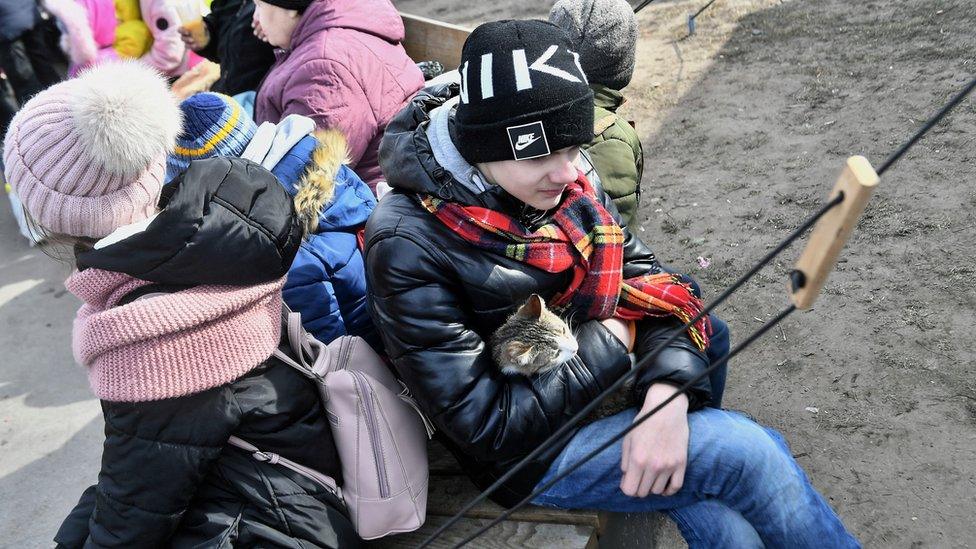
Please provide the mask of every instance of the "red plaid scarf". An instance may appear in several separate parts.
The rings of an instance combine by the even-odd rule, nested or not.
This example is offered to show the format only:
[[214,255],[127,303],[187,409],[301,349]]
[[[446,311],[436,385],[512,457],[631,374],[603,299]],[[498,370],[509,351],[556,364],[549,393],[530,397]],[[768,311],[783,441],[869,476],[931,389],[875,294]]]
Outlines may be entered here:
[[[568,288],[554,296],[550,304],[555,309],[571,306],[586,313],[589,319],[620,318],[624,320],[638,320],[647,316],[674,316],[686,323],[702,310],[701,301],[693,295],[689,285],[681,282],[677,276],[667,273],[651,274],[623,280],[623,232],[609,213],[596,199],[595,190],[581,173],[576,182],[568,186],[564,199],[549,223],[531,232],[526,231],[513,217],[490,209],[447,202],[430,195],[420,195],[421,204],[447,226],[464,239],[480,248],[521,261],[551,273],[560,273],[572,268],[573,276]],[[707,346],[711,327],[706,315],[689,329],[690,338],[703,351]]]

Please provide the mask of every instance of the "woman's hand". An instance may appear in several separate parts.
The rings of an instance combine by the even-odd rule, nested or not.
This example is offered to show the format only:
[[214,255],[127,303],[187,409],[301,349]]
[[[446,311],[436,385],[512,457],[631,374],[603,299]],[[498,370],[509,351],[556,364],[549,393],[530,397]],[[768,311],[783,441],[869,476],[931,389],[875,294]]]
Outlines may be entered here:
[[[621,467],[624,474],[619,488],[627,495],[634,497],[645,497],[649,494],[671,496],[678,492],[682,486],[687,463],[689,432],[687,419],[688,399],[683,393],[627,435],[623,441]],[[656,383],[649,388],[643,406],[635,419],[639,419],[673,394],[676,389],[672,384]]]
[[260,23],[256,17],[252,18],[251,26],[253,30],[254,35],[259,39],[264,42],[268,42],[267,36],[263,30]]
[[632,321],[626,321],[616,318],[610,318],[599,321],[626,347],[628,352],[632,352],[635,342],[635,334],[631,328]]

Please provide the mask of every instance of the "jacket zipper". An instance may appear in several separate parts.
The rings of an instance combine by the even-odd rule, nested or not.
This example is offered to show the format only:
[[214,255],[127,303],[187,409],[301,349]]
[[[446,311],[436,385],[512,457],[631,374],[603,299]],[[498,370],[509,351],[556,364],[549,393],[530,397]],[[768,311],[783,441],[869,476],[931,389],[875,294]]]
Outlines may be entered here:
[[365,375],[359,371],[350,370],[357,387],[366,418],[366,427],[370,439],[379,482],[380,498],[387,498],[390,491],[382,448],[382,441],[378,430],[377,415],[373,407],[372,393]]

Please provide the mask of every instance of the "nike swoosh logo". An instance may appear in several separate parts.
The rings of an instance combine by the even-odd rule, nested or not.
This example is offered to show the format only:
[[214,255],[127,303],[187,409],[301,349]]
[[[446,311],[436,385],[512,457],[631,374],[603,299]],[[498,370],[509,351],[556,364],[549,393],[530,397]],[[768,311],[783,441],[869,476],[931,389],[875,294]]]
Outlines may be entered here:
[[541,135],[540,137],[536,137],[524,143],[520,141],[515,144],[515,149],[520,152],[540,139],[541,139]]

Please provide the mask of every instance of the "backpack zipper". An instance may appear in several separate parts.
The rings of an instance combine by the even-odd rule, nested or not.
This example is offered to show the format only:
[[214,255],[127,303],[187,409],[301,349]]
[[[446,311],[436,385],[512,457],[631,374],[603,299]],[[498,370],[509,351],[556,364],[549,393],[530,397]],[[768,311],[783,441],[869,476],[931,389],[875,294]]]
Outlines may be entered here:
[[366,416],[366,428],[370,439],[373,452],[374,462],[376,466],[379,484],[380,498],[388,498],[390,490],[385,463],[383,456],[381,436],[378,432],[377,415],[373,407],[374,405],[369,383],[365,375],[359,371],[349,370],[352,375],[356,385],[359,398]]

